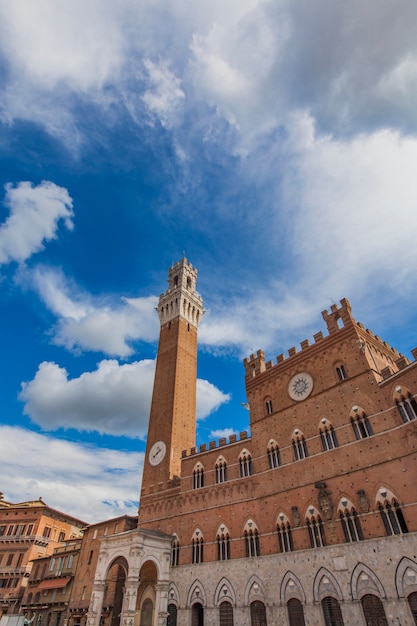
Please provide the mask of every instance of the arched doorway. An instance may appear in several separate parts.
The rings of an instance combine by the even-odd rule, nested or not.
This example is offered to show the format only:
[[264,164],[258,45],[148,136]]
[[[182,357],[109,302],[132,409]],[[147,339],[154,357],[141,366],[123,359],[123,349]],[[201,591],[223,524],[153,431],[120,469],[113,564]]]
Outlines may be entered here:
[[128,567],[126,560],[122,557],[118,557],[111,565],[107,573],[106,580],[106,591],[103,599],[101,624],[103,623],[107,626],[120,626],[120,616],[122,611],[124,590]]
[[204,626],[204,609],[201,603],[197,603],[193,604],[192,609],[192,626]]
[[267,626],[266,611],[264,603],[260,601],[255,601],[250,604],[251,618],[251,626]]
[[305,626],[305,622],[302,602],[294,597],[287,602],[287,606],[289,622],[290,626]]
[[228,601],[222,601],[219,607],[220,626],[234,626],[233,609],[232,604]]
[[153,626],[154,622],[154,618],[156,597],[157,575],[157,570],[155,564],[151,561],[146,561],[142,566],[140,570],[139,577],[140,583],[137,596],[136,613],[135,626]]
[[344,626],[344,623],[339,603],[337,599],[329,596],[324,598],[321,602],[326,626]]
[[168,609],[167,626],[177,626],[177,607],[176,605],[172,603],[168,605]]

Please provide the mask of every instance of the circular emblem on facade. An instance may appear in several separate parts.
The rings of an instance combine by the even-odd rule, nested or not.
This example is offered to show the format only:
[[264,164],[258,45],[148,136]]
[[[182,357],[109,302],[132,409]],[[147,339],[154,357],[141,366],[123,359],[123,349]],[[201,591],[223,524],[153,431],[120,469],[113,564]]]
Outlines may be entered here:
[[306,372],[302,372],[297,374],[293,376],[288,385],[288,392],[291,398],[296,401],[301,401],[308,397],[312,391],[313,387],[313,379],[311,375]]
[[156,466],[164,459],[166,452],[166,445],[164,441],[160,440],[153,444],[149,453],[148,458],[149,462],[152,466]]

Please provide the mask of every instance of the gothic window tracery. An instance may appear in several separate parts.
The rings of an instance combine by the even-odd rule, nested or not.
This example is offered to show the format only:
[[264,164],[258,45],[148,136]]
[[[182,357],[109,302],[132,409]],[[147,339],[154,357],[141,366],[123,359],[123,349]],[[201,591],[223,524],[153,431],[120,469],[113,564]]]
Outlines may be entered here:
[[228,530],[223,524],[219,529],[217,533],[217,552],[218,560],[221,561],[230,560],[230,536]]
[[323,451],[327,451],[338,447],[338,442],[337,438],[336,433],[330,421],[322,417],[319,428],[320,435]]
[[272,469],[279,467],[281,465],[281,461],[279,448],[275,440],[270,440],[268,445],[267,452],[268,456],[269,468]]
[[379,493],[377,499],[378,509],[380,513],[385,530],[388,536],[408,533],[408,528],[402,512],[401,507],[394,495],[384,487],[379,489]]
[[297,429],[294,432],[292,439],[292,444],[294,453],[294,457],[296,461],[304,459],[308,457],[308,452],[307,443],[304,436],[302,432]]
[[245,545],[246,557],[255,557],[260,556],[260,548],[259,535],[258,530],[255,524],[252,520],[248,520],[245,526],[244,533]]
[[179,565],[179,558],[180,546],[178,538],[175,536],[172,542],[171,547],[171,567],[175,567]]
[[227,481],[227,464],[223,457],[219,457],[216,462],[215,468],[216,478],[216,483],[222,483]]
[[324,530],[322,520],[315,507],[309,507],[308,514],[306,520],[306,524],[308,531],[311,548],[318,548],[322,547],[326,545]]
[[411,421],[417,419],[417,403],[415,399],[407,388],[403,386],[397,386],[394,395],[394,399],[403,422],[406,423]]
[[195,564],[202,563],[204,560],[204,540],[201,531],[198,529],[194,532],[191,543],[192,551],[192,563]]
[[285,513],[280,513],[278,517],[277,524],[277,532],[280,552],[289,552],[294,550],[293,540],[292,533],[292,529],[288,519],[284,514]]
[[204,485],[204,469],[200,462],[198,463],[194,469],[193,472],[193,488],[196,489],[202,488]]
[[357,440],[363,439],[369,437],[373,435],[372,427],[364,410],[357,406],[354,406],[351,411],[350,418],[352,426],[355,436]]
[[344,535],[346,542],[356,542],[364,539],[363,533],[359,517],[351,502],[346,499],[342,499],[339,505],[339,518],[341,522]]
[[246,477],[252,475],[252,459],[250,454],[245,448],[241,453],[239,457],[239,461],[240,477]]

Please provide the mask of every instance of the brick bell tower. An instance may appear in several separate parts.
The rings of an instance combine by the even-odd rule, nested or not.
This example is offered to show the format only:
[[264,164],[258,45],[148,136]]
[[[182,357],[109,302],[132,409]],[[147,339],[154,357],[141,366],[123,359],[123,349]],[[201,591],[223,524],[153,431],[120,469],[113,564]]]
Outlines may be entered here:
[[203,313],[202,299],[196,291],[197,270],[184,258],[168,269],[168,290],[160,296],[157,309],[160,321],[160,333],[146,450],[142,483],[142,494],[147,493],[151,485],[166,484],[167,480],[180,475],[181,456],[182,450],[195,446],[196,428],[197,333],[198,325]]

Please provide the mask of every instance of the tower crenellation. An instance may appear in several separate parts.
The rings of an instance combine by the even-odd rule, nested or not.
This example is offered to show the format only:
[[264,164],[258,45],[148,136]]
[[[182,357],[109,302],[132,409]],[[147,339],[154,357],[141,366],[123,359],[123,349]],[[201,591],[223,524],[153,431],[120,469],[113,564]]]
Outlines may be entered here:
[[189,263],[185,257],[178,262],[170,267],[168,274],[168,286],[167,291],[160,296],[159,303],[157,309],[161,325],[168,323],[180,316],[197,328],[203,313],[202,297],[196,292],[196,283],[198,274],[198,270]]

